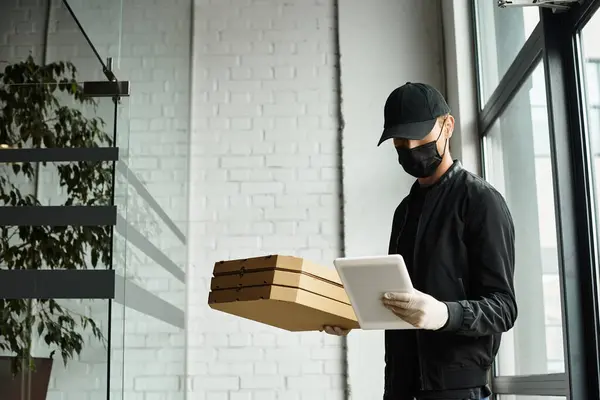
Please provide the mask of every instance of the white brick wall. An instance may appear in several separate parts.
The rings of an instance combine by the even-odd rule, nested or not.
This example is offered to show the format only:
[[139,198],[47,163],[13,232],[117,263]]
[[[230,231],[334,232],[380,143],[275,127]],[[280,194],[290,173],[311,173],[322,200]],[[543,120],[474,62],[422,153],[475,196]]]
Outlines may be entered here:
[[36,60],[40,60],[44,36],[43,32],[45,12],[41,6],[44,0],[34,0],[24,4],[17,0],[4,0],[2,3],[2,13],[0,13],[0,67],[3,71],[6,62],[12,62],[19,59],[24,58],[31,54]]
[[[131,168],[144,182],[152,195],[183,232],[187,233],[187,201],[189,130],[191,11],[191,0],[172,0],[168,2],[143,0],[125,0],[121,9],[121,2],[94,0],[68,0],[102,57],[113,56],[117,78],[132,81],[132,97],[124,100],[119,121],[120,148],[129,152],[128,162]],[[112,318],[112,376],[113,399],[168,400],[183,399],[185,390],[185,331],[115,303]],[[39,57],[42,53],[45,0],[11,0],[0,4],[0,29],[0,61],[16,61],[26,56],[31,49]],[[106,399],[106,353],[94,342],[89,342],[80,361],[72,361],[65,371],[59,359],[55,362],[48,400],[87,400]],[[99,65],[64,8],[54,0],[48,39],[48,60],[67,60],[76,62],[82,80],[103,79]],[[185,285],[130,245],[127,249],[127,276],[135,275],[137,284],[182,309],[186,308]],[[186,264],[186,246],[181,244],[166,226],[152,214],[143,215],[133,224],[170,258],[184,269]],[[43,173],[41,193],[44,203],[59,201],[51,168]],[[107,302],[98,300],[91,306],[91,313],[106,331],[108,324]],[[108,99],[100,99],[99,114],[111,125],[112,102]],[[128,218],[144,203],[130,191]],[[41,346],[38,351],[40,356],[47,356],[47,351]],[[124,273],[125,265],[116,265],[119,272]]]
[[214,261],[274,253],[297,255],[328,266],[339,253],[340,235],[338,175],[336,57],[334,46],[334,0],[292,0],[284,2],[273,0],[215,1],[196,1],[195,20],[193,123],[191,181],[191,252],[189,348],[190,399],[263,400],[342,399],[345,385],[342,368],[343,352],[340,340],[320,333],[290,333],[212,311],[206,304],[211,273]]

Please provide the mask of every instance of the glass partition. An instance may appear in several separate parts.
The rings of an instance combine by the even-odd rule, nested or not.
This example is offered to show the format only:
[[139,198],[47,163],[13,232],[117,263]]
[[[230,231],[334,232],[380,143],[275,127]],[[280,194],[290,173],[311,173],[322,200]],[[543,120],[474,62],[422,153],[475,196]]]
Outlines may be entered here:
[[[44,275],[3,275],[2,281],[24,282],[14,292],[5,286],[1,289],[0,343],[0,397],[10,400],[81,399],[108,398],[109,385],[115,349],[123,349],[123,332],[113,320],[125,317],[119,302],[124,303],[123,290],[110,300],[115,290],[114,270],[127,277],[126,234],[113,235],[114,206],[118,207],[121,219],[126,219],[128,199],[126,180],[115,179],[115,168],[128,158],[128,110],[121,99],[110,97],[94,97],[85,91],[89,81],[107,82],[107,65],[90,43],[65,1],[45,1],[28,3],[9,1],[0,5],[0,36],[4,37],[0,69],[0,178],[1,182],[0,210],[2,214],[0,272],[39,272]],[[118,122],[126,129],[117,130]]]
[[[78,23],[83,29],[86,35],[92,44],[100,59],[105,60],[110,57],[114,60],[113,70],[118,69],[118,65],[121,52],[122,35],[123,25],[123,10],[124,6],[129,6],[134,0],[105,0],[101,1],[79,0],[70,0],[63,2],[62,7],[76,16]],[[125,79],[118,74],[116,74],[121,81]]]
[[[6,272],[32,271],[58,273],[64,272],[109,271],[113,266],[112,247],[113,239],[110,212],[113,201],[113,172],[116,159],[114,129],[115,104],[110,98],[94,99],[83,96],[83,83],[73,76],[67,61],[48,62],[42,65],[28,59],[5,66],[0,85],[0,129],[2,168],[0,202],[4,212],[12,206],[14,214],[22,219],[2,227],[0,268]],[[39,283],[48,286],[52,295],[36,297],[36,285],[29,282],[21,285],[35,292],[3,298],[0,326],[0,343],[4,363],[0,377],[0,393],[9,393],[8,399],[43,399],[66,395],[107,396],[110,340],[110,286],[105,291],[105,295],[86,294],[94,291],[96,282],[93,275],[64,275],[63,282],[47,274]],[[9,368],[7,363],[15,361]]]
[[128,262],[129,258],[128,233],[123,227],[129,216],[130,191],[127,174],[119,173],[120,165],[127,163],[129,155],[129,98],[121,98],[116,109],[116,142],[119,148],[120,156],[114,170],[115,194],[114,200],[117,207],[117,219],[115,228],[113,232],[113,245],[112,266],[115,272],[115,300],[110,303],[110,336],[109,361],[107,373],[109,380],[110,400],[124,400],[124,353],[126,337],[125,325],[124,321],[126,316],[126,288],[122,283],[123,279],[132,275]]
[[[40,400],[154,398],[183,399],[185,395],[186,356],[185,337],[188,190],[191,17],[186,7],[178,7],[181,15],[171,15],[169,5],[134,1],[43,0],[38,2],[0,1],[0,71],[10,64],[22,63],[22,70],[34,75],[45,68],[65,74],[64,90],[51,90],[61,79],[16,81],[0,86],[0,119],[13,115],[4,103],[17,104],[25,110],[14,126],[25,126],[43,137],[40,141],[22,140],[22,147],[61,148],[53,160],[47,159],[49,153],[37,153],[31,167],[33,179],[17,181],[21,193],[37,199],[45,215],[54,213],[52,224],[62,226],[38,229],[56,229],[63,234],[63,243],[48,242],[39,252],[54,255],[53,261],[66,259],[73,261],[38,266],[53,273],[63,268],[80,272],[97,269],[109,275],[77,277],[64,281],[54,274],[47,286],[59,285],[48,297],[4,298],[3,305],[16,304],[19,323],[24,317],[23,306],[33,302],[40,314],[50,303],[54,309],[47,326],[34,325],[31,355],[48,358],[52,350],[57,350],[50,369],[39,368],[37,372],[47,372],[47,386],[35,384],[33,370],[14,381],[9,370],[0,365],[0,391],[17,382],[19,400],[31,389],[40,387]],[[14,239],[6,240],[6,228],[1,226],[6,249],[43,243],[32,236],[33,228],[21,228],[16,225],[40,224],[32,215],[25,222],[13,225]],[[46,329],[59,322],[56,304],[76,320],[73,327],[48,339]],[[13,347],[6,345],[11,333],[5,330],[20,324],[0,322],[0,355],[11,361]],[[37,93],[37,103],[52,104],[43,122],[49,127],[46,131],[31,104],[18,100]],[[135,85],[134,91],[117,97],[108,80]],[[170,15],[172,22],[148,23],[147,15]],[[4,259],[0,258],[0,271],[21,267]],[[12,162],[4,164],[7,174],[23,171]],[[12,151],[16,141],[4,141],[1,148]],[[68,353],[66,367],[61,360],[61,348]],[[111,290],[97,294],[107,281]],[[0,278],[0,293],[7,288]],[[63,152],[81,148],[84,153]],[[97,207],[75,210],[73,206]],[[3,219],[8,208],[0,208]],[[169,36],[160,32],[170,28]],[[22,131],[10,131],[21,137]],[[91,322],[98,330],[89,330]],[[0,135],[8,137],[6,128]],[[19,239],[19,231],[27,233]]]
[[185,0],[176,6],[164,2],[144,3],[137,1],[124,1],[122,11],[123,24],[121,33],[120,52],[115,57],[115,72],[120,78],[131,82],[132,92],[129,101],[130,122],[129,129],[130,144],[128,161],[120,166],[119,173],[127,173],[129,191],[126,228],[128,235],[127,259],[128,277],[123,281],[126,288],[124,367],[124,388],[125,398],[145,397],[181,400],[185,397],[186,354],[185,339],[185,320],[187,271],[188,177],[190,142],[190,123],[189,106],[190,98],[191,20],[190,13],[193,2]]

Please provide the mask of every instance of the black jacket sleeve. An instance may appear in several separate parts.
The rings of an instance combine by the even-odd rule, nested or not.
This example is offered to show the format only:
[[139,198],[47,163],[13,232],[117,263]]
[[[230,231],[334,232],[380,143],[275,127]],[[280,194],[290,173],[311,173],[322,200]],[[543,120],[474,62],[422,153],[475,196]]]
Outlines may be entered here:
[[448,322],[442,330],[470,336],[483,336],[505,332],[512,328],[517,317],[517,307],[514,289],[515,235],[512,217],[502,195],[489,186],[480,188],[472,206],[468,207],[465,220],[465,238],[469,256],[469,280],[470,296],[475,299],[455,302],[446,302],[449,312]]

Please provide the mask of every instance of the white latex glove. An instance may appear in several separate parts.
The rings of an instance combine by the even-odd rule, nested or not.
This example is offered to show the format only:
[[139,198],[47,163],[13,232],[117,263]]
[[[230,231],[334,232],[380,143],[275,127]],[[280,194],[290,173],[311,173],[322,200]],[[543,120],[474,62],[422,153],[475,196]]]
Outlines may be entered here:
[[339,327],[325,326],[324,325],[323,329],[325,332],[331,335],[340,336],[346,336],[351,331],[348,329],[344,329]]
[[446,305],[427,294],[421,292],[415,289],[412,293],[386,293],[382,300],[385,306],[403,320],[418,328],[429,330],[437,330],[443,327],[446,323],[448,319],[448,309]]

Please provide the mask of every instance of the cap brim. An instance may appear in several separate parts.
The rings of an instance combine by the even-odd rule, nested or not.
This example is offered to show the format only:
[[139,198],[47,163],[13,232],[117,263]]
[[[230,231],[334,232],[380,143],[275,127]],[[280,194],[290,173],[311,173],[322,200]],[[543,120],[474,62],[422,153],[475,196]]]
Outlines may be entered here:
[[421,140],[429,134],[437,121],[437,118],[430,120],[398,125],[393,126],[385,129],[384,130],[378,144],[378,146],[385,141],[392,138],[415,140]]

